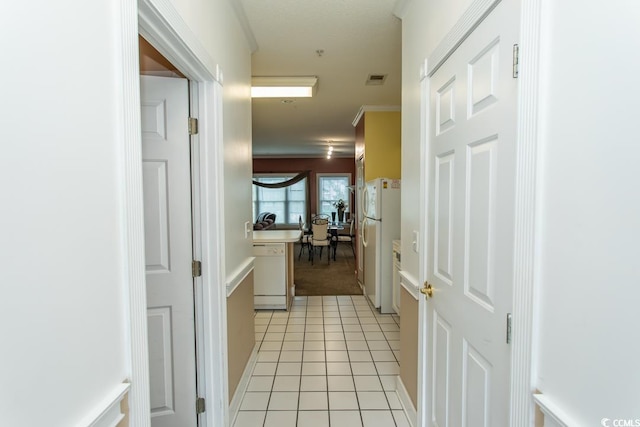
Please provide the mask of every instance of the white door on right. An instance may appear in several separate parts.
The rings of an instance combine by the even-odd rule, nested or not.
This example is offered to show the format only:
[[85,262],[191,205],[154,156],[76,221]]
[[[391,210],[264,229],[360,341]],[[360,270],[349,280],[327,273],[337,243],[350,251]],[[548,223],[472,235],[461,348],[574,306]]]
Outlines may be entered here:
[[476,426],[492,427],[509,425],[511,356],[510,346],[506,341],[506,323],[512,304],[515,170],[516,157],[517,80],[512,77],[513,45],[518,42],[519,18],[518,1],[503,1],[479,24],[430,78],[429,223],[427,280],[434,291],[427,303],[427,372],[431,379],[430,407],[427,411],[429,425],[441,427]]

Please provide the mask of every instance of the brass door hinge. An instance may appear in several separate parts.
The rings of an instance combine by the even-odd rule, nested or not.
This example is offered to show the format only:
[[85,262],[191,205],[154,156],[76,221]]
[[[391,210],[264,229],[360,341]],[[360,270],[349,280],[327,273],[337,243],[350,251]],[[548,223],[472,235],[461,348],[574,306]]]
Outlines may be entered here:
[[200,397],[199,396],[196,400],[196,413],[199,414],[204,413],[205,411],[205,399]]
[[189,135],[194,135],[198,134],[198,120],[199,119],[190,117],[188,120],[188,125]]
[[201,261],[192,260],[192,275],[195,279],[195,277],[200,277],[202,273],[202,268]]

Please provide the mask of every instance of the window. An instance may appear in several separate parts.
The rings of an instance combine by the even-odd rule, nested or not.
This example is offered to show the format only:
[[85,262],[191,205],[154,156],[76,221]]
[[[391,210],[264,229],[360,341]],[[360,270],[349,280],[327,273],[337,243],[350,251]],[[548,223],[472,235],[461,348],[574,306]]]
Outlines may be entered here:
[[[266,188],[253,185],[253,215],[254,221],[261,212],[272,212],[276,214],[276,224],[297,225],[299,217],[306,218],[307,195],[306,186],[306,178],[292,185],[287,187],[275,189]],[[286,181],[292,178],[295,174],[280,174],[276,175],[254,175],[254,180],[263,183],[278,183]]]
[[317,174],[318,188],[318,213],[329,214],[336,211],[336,209],[333,205],[336,201],[340,199],[344,200],[347,206],[345,210],[347,212],[351,211],[350,200],[350,192],[349,187],[351,184],[351,174]]

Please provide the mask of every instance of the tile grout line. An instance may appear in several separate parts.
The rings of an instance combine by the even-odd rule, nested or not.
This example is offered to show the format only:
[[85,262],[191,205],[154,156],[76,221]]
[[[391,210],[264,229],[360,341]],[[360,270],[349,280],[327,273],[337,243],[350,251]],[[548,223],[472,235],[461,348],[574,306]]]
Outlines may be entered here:
[[[331,302],[336,304],[328,304],[329,300],[320,297],[316,304],[311,304],[309,299],[305,297],[304,312],[304,319],[302,337],[302,347],[300,360],[301,370],[305,359],[304,352],[307,351],[307,331],[309,310],[310,306],[319,306],[322,314],[322,322],[324,365],[325,369],[324,382],[326,387],[327,405],[327,411],[321,410],[309,409],[313,411],[326,412],[327,421],[329,426],[331,426],[331,409],[329,405],[329,390],[328,381],[329,377],[328,368],[329,360],[328,353],[333,350],[328,349],[327,332],[327,319],[339,319],[339,321],[332,320],[331,326],[339,324],[339,328],[332,327],[331,333],[340,332],[342,336],[343,347],[337,344],[334,350],[339,348],[346,353],[346,357],[350,372],[350,377],[356,399],[358,403],[358,412],[360,421],[364,424],[364,419],[357,388],[355,382],[355,376],[351,364],[357,362],[352,359],[347,341],[343,312],[354,310],[357,323],[348,323],[351,324],[357,324],[364,339],[365,349],[367,350],[374,368],[377,383],[385,397],[386,404],[386,408],[374,408],[366,410],[368,411],[379,411],[389,413],[391,417],[393,425],[398,426],[397,421],[394,415],[395,410],[391,408],[388,395],[384,385],[381,379],[381,375],[373,356],[373,351],[369,343],[370,341],[364,333],[362,319],[367,318],[372,314],[379,331],[383,336],[383,340],[389,351],[393,354],[396,364],[399,363],[396,355],[390,344],[389,339],[382,329],[381,316],[374,311],[365,297],[366,304],[361,304],[362,300],[354,301],[354,296],[349,296],[349,304],[340,304],[340,299],[334,296]],[[273,396],[272,394],[275,390],[275,382],[278,367],[284,362],[282,352],[289,350],[284,350],[285,338],[288,333],[293,333],[290,329],[295,323],[289,323],[295,318],[291,317],[291,313],[287,313],[286,326],[280,342],[280,348],[276,365],[276,371],[274,374],[274,381],[271,386],[267,408],[263,422],[263,427],[267,422],[267,416],[270,411],[268,406]],[[266,333],[270,326],[274,325],[274,314],[272,311],[269,317],[269,322],[260,342],[259,351],[267,351],[264,347]],[[296,424],[300,421],[300,410],[302,379],[303,376],[301,371],[298,386],[298,401],[296,417]],[[335,306],[336,310],[331,310],[331,316],[327,317],[329,312],[325,310],[331,306]],[[393,323],[388,322],[399,327],[397,319],[393,318]],[[336,410],[337,411],[354,411],[350,409]],[[362,308],[367,307],[368,311]],[[386,331],[389,332],[399,332],[397,331]],[[361,347],[359,344],[356,348]],[[340,357],[335,360],[339,361]]]

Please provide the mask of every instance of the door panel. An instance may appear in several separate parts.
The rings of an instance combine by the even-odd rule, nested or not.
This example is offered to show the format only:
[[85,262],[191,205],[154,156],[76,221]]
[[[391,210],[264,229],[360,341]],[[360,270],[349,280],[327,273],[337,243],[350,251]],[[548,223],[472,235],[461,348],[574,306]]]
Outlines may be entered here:
[[169,222],[167,192],[167,161],[143,161],[144,202],[145,216],[145,247],[146,269],[147,273],[166,273],[170,272],[169,255]]
[[518,14],[518,2],[500,2],[458,47],[430,78],[430,155],[429,228],[427,280],[434,287],[433,296],[427,302],[427,318],[433,321],[427,340],[428,354],[432,357],[427,367],[432,376],[431,426],[496,426],[509,425],[510,347],[505,341],[505,318],[512,310],[513,242],[517,81],[511,77],[513,44],[517,42]]
[[465,426],[477,426],[490,427],[488,420],[490,409],[489,395],[491,372],[492,368],[489,362],[465,340],[463,342],[463,385],[462,394],[463,398],[462,411],[465,417],[463,421]]
[[451,326],[436,312],[434,312],[433,321],[433,351],[432,355],[433,361],[433,412],[434,426],[443,427],[449,426],[449,411],[450,367],[450,363],[452,358],[451,351]]
[[195,331],[193,282],[191,266],[192,256],[190,141],[188,133],[188,94],[187,79],[141,76],[141,100],[146,272],[151,406],[151,422],[153,427],[176,426],[195,427],[197,423],[195,408],[196,397]]
[[175,412],[173,393],[173,352],[171,346],[171,332],[172,328],[171,315],[171,311],[169,307],[159,307],[147,310],[148,330],[149,336],[154,338],[149,340],[150,368],[150,377],[153,378],[153,386],[150,390],[151,405],[152,411],[155,416],[164,415],[169,415]]
[[465,294],[474,301],[493,311],[492,299],[494,288],[493,268],[495,261],[495,251],[493,238],[495,226],[494,222],[495,218],[496,172],[497,138],[492,137],[486,140],[467,146],[467,175],[466,192],[465,245],[466,250],[465,257]]
[[447,154],[436,158],[435,185],[435,209],[436,215],[434,219],[435,223],[435,244],[434,261],[436,268],[435,274],[446,284],[452,285],[452,256],[451,252],[453,245],[452,239],[453,211],[452,200],[453,202],[453,186],[454,154]]

